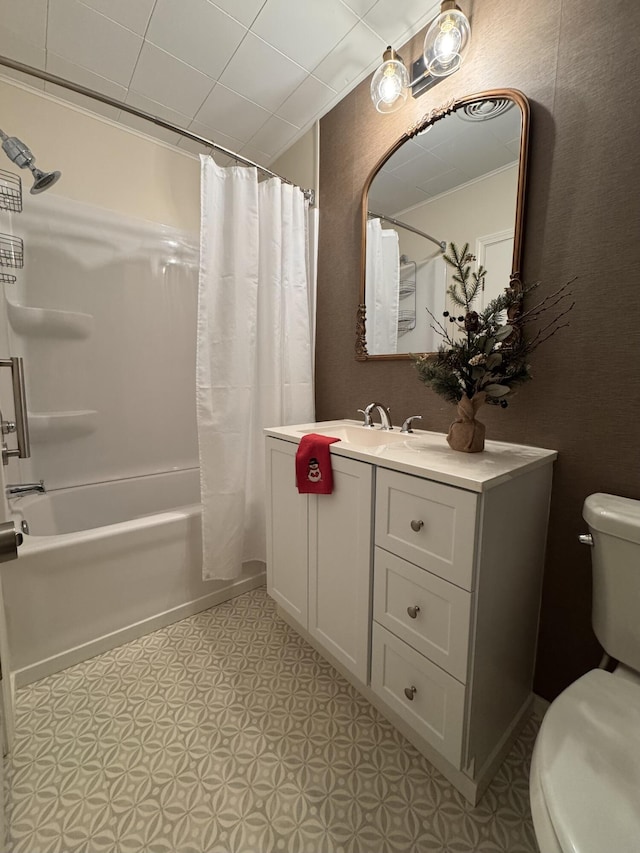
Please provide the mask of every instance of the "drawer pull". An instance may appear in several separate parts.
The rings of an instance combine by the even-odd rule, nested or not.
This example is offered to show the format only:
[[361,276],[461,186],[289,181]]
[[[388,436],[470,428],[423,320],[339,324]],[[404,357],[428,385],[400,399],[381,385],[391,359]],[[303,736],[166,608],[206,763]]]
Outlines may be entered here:
[[404,693],[407,699],[411,701],[413,701],[415,695],[418,689],[414,686],[412,686],[404,689]]
[[413,531],[418,532],[421,530],[425,523],[421,520],[412,520],[411,523],[411,527]]
[[407,612],[410,618],[415,619],[417,618],[417,616],[420,611],[420,607],[416,605],[417,606],[410,606],[407,608]]

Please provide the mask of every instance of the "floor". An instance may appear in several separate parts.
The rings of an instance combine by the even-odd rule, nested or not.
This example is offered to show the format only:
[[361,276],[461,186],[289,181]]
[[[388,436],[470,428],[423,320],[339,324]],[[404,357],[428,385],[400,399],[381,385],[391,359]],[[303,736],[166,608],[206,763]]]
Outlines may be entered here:
[[458,853],[534,853],[536,849],[529,812],[527,783],[529,758],[539,721],[532,717],[479,806],[471,808],[434,768],[293,630],[279,619],[264,589],[258,589],[20,690],[17,697],[17,740],[8,771],[9,850],[18,853],[241,853],[426,853],[446,851]]

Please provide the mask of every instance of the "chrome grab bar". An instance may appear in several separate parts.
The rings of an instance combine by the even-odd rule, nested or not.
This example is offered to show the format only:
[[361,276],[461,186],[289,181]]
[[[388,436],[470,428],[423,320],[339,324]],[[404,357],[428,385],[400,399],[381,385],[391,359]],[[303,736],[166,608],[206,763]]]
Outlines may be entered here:
[[8,464],[9,459],[14,457],[23,458],[30,458],[30,440],[28,422],[23,360],[21,357],[13,357],[6,359],[0,359],[0,367],[7,367],[11,369],[15,417],[15,427],[18,449],[9,449],[3,442],[2,449],[2,461],[4,465]]

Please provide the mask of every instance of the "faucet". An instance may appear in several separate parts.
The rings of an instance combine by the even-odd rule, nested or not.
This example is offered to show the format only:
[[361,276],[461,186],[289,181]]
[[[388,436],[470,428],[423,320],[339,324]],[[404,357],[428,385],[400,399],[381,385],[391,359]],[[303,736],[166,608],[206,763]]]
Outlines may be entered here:
[[17,484],[8,484],[6,487],[6,492],[7,496],[21,496],[34,493],[39,494],[45,494],[46,490],[44,480],[40,480],[39,483]]
[[415,420],[422,419],[423,416],[417,415],[409,417],[405,420],[401,428],[401,433],[405,434],[409,434],[413,433],[412,422]]
[[360,410],[363,414],[365,419],[363,425],[373,428],[374,426],[372,419],[372,413],[376,408],[380,414],[381,424],[380,430],[393,430],[389,408],[380,403],[372,402],[365,407],[364,411]]

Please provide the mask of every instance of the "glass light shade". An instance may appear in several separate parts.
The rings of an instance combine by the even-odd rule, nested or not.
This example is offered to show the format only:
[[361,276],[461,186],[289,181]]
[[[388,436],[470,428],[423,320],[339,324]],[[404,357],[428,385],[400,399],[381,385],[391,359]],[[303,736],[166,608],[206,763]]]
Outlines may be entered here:
[[458,8],[450,8],[438,15],[433,21],[426,34],[424,46],[424,54],[426,69],[432,77],[444,77],[456,71],[460,66],[470,42],[470,26],[467,17]]
[[382,63],[376,71],[371,81],[371,97],[374,105],[379,112],[384,113],[394,112],[402,106],[408,97],[409,78],[407,70],[401,60],[393,58]]

